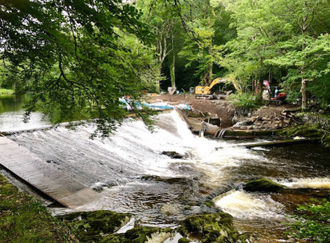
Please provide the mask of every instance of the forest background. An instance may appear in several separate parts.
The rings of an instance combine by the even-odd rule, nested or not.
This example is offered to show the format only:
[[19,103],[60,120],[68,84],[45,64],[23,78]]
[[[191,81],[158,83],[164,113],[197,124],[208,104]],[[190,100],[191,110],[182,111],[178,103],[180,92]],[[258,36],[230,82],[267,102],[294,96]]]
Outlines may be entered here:
[[[311,98],[325,108],[329,105],[330,97],[330,41],[328,31],[330,24],[330,3],[326,0],[140,0],[133,1],[107,0],[59,0],[51,1],[5,0],[0,2],[1,33],[0,38],[0,88],[14,88],[17,94],[30,92],[34,95],[27,107],[27,116],[33,111],[41,109],[51,117],[55,110],[60,110],[58,121],[79,115],[82,119],[97,118],[98,132],[105,135],[112,131],[126,116],[118,99],[128,95],[135,101],[140,101],[145,89],[151,92],[167,91],[168,87],[175,87],[182,92],[201,83],[207,85],[216,77],[229,77],[234,79],[242,86],[241,95],[252,95],[254,91],[254,80],[269,80],[271,85],[280,86],[288,95],[288,100],[294,101],[301,99],[302,109],[306,109]],[[149,124],[149,120],[145,113],[137,112]],[[132,102],[133,108],[137,104]]]

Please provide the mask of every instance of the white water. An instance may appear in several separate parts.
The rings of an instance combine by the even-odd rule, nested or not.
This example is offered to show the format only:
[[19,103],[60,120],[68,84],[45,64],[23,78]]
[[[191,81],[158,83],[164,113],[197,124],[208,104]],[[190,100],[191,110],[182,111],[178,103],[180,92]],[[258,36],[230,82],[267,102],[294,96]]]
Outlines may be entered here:
[[315,188],[313,189],[321,188],[325,188],[330,189],[330,178],[302,178],[300,179],[294,178],[289,181],[280,181],[281,184],[286,186],[290,188]]
[[247,219],[251,220],[258,219],[264,219],[266,218],[280,221],[284,219],[283,212],[283,205],[279,203],[274,201],[269,195],[261,194],[255,194],[247,193],[241,190],[233,190],[223,195],[221,195],[214,199],[215,204],[223,210],[227,212],[236,218],[241,219]]
[[50,123],[47,119],[43,117],[42,113],[36,112],[32,113],[29,120],[25,123],[23,119],[24,117],[24,113],[25,112],[22,111],[18,112],[8,112],[0,114],[0,131],[4,132],[11,131],[17,131],[30,129],[41,128],[50,125]]
[[[189,213],[184,210],[185,202],[205,197],[218,189],[228,185],[233,187],[251,178],[259,176],[266,176],[281,179],[280,183],[290,187],[330,188],[330,178],[305,177],[304,173],[313,175],[319,173],[313,168],[309,168],[286,158],[272,158],[267,155],[272,150],[249,150],[245,148],[233,146],[232,142],[225,142],[221,140],[211,140],[194,136],[176,112],[172,112],[158,115],[158,122],[153,133],[147,130],[141,121],[126,120],[116,133],[109,138],[89,140],[90,135],[96,127],[92,124],[77,127],[75,131],[69,130],[63,127],[49,130],[18,134],[10,137],[16,142],[28,148],[49,164],[69,175],[87,186],[95,188],[102,188],[103,199],[80,208],[77,210],[93,210],[104,209],[137,214],[137,218],[143,222],[151,224],[159,224],[175,222],[194,212],[198,212],[198,208],[193,208]],[[256,193],[248,193],[238,190],[233,190],[214,199],[216,205],[224,211],[230,213],[237,219],[249,221],[257,219],[261,219],[281,221],[285,213],[283,204],[274,201],[270,196]],[[1,130],[6,129],[10,130],[42,127],[47,124],[40,120],[40,114],[35,114],[32,120],[31,127],[23,125],[17,126],[15,113],[12,122],[9,114],[3,114]],[[170,217],[166,215],[161,215],[161,208],[165,205],[177,205],[174,211],[179,213]],[[184,159],[172,159],[160,153],[164,151],[173,151],[185,155]],[[145,175],[159,176],[165,181],[145,180],[140,178]],[[178,182],[168,182],[169,178],[179,178]],[[223,149],[216,150],[217,146]]]

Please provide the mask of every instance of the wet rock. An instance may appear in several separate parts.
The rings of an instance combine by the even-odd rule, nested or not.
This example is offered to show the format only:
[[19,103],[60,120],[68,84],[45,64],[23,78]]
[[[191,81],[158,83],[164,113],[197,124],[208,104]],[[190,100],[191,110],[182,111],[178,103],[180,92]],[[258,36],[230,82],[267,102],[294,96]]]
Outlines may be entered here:
[[181,222],[181,226],[177,230],[179,233],[185,236],[188,236],[193,233],[202,236],[201,242],[206,242],[204,243],[213,242],[245,242],[246,239],[249,239],[246,234],[241,234],[234,228],[233,223],[233,217],[226,213],[220,212],[218,213],[208,214],[196,215],[188,217]]
[[277,192],[285,188],[285,186],[279,184],[267,178],[263,178],[259,179],[256,179],[248,181],[243,187],[243,188],[245,191],[254,192]]
[[164,151],[160,154],[165,155],[166,155],[174,159],[180,159],[184,158],[184,155],[178,153],[174,151]]
[[178,204],[166,204],[162,206],[160,210],[163,215],[171,216],[181,214],[182,208],[182,206]]
[[178,243],[189,243],[190,241],[186,238],[183,238],[179,239]]
[[104,235],[113,233],[119,229],[126,224],[130,220],[131,216],[130,214],[112,212],[108,211],[98,210],[100,211],[88,212],[77,212],[57,217],[65,222],[69,227],[75,231],[78,238],[81,242],[100,242]]
[[155,227],[137,226],[130,230],[129,230],[124,234],[112,234],[107,236],[102,239],[101,243],[133,243],[154,242],[163,242],[168,238],[174,235],[174,231],[171,229],[165,228],[167,229],[163,229]]

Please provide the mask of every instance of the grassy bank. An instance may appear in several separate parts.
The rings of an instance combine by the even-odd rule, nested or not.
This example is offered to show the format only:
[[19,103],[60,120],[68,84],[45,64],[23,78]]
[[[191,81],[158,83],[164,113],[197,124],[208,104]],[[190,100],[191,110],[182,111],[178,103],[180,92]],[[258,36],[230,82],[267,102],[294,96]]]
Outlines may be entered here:
[[0,96],[2,96],[13,95],[14,91],[15,90],[7,89],[0,88]]
[[31,243],[36,242],[75,242],[75,238],[70,231],[68,227],[64,225],[61,221],[51,216],[47,209],[32,197],[26,194],[21,192],[14,186],[7,181],[7,179],[0,174],[0,242],[16,242],[18,243],[27,242]]

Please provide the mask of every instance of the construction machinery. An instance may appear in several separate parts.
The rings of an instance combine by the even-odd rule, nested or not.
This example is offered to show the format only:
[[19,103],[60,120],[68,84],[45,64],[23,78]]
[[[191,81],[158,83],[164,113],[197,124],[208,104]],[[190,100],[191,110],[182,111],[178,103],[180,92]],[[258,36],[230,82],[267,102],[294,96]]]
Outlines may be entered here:
[[216,94],[216,88],[218,84],[223,83],[229,83],[233,85],[238,90],[239,90],[239,86],[235,81],[235,80],[228,78],[215,78],[209,86],[204,86],[200,85],[195,87],[195,90],[196,98],[211,99],[217,99],[226,98],[230,95],[229,94],[233,92],[233,90],[231,90],[223,92],[223,94]]

